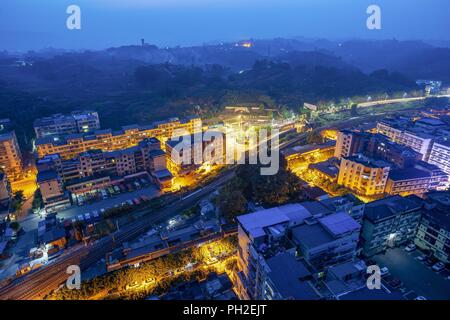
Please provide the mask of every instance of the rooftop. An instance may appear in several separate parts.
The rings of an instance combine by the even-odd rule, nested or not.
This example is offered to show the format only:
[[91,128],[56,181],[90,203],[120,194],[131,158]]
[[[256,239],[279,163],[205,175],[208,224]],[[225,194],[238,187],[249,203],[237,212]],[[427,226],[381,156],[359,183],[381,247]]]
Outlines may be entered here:
[[307,300],[312,300],[319,299],[319,296],[313,288],[307,281],[311,274],[302,262],[298,260],[291,254],[285,252],[274,256],[265,261],[270,269],[269,276],[273,284],[284,299]]
[[365,218],[373,222],[377,222],[377,221],[392,217],[402,213],[414,210],[419,210],[422,206],[422,202],[419,197],[414,196],[402,197],[398,195],[388,197],[368,203],[366,205],[365,214]]
[[365,167],[376,168],[384,168],[393,166],[389,163],[385,161],[376,159],[369,158],[360,154],[357,155],[348,157],[344,157],[344,159],[361,164],[365,166]]
[[46,171],[40,171],[37,176],[37,181],[38,183],[53,180],[58,179],[58,173],[54,170],[48,170]]
[[345,213],[340,212],[328,215],[323,218],[318,219],[318,223],[301,225],[293,228],[292,231],[293,241],[308,248],[314,248],[333,241],[346,233],[356,231],[361,228],[360,224],[353,219],[352,217]]
[[297,224],[303,222],[307,218],[312,216],[306,208],[299,204],[290,204],[282,206],[259,211],[237,217],[238,220],[243,229],[247,232],[254,238],[256,238],[265,235],[264,228],[283,223],[293,223]]
[[417,179],[427,178],[431,177],[431,173],[415,168],[407,168],[403,169],[398,169],[390,171],[389,175],[389,179],[396,181],[410,180]]

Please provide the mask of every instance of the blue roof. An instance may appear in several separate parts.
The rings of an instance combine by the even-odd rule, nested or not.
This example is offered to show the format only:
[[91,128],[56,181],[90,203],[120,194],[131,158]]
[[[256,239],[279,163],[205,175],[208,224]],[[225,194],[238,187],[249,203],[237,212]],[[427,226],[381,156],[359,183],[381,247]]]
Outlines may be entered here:
[[37,178],[37,182],[43,182],[56,179],[59,177],[56,171],[54,170],[49,170],[45,171],[42,171],[38,173]]
[[394,170],[389,173],[389,179],[396,181],[409,180],[416,179],[427,178],[431,177],[431,173],[415,168],[407,168],[403,169],[398,169]]
[[346,233],[355,231],[361,228],[360,224],[354,220],[351,216],[343,212],[338,212],[340,213],[331,214],[323,218],[319,219],[320,224],[335,237],[339,236]]

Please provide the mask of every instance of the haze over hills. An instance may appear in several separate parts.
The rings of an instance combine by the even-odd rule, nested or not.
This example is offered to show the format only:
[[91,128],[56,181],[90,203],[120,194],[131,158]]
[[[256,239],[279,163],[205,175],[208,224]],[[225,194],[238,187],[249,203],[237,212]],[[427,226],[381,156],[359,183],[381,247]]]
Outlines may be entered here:
[[0,53],[0,118],[7,117],[20,120],[24,128],[22,135],[31,138],[32,134],[28,128],[35,117],[82,108],[93,108],[100,112],[105,127],[116,127],[135,122],[144,123],[170,116],[197,113],[205,114],[215,113],[228,104],[248,102],[260,103],[280,109],[299,111],[304,102],[339,101],[350,97],[361,96],[411,93],[419,89],[414,81],[421,78],[439,80],[450,83],[450,49],[437,47],[421,41],[367,40],[338,41],[276,38],[188,47],[160,48],[149,44],[117,47],[96,51],[73,51],[50,49],[22,54]]

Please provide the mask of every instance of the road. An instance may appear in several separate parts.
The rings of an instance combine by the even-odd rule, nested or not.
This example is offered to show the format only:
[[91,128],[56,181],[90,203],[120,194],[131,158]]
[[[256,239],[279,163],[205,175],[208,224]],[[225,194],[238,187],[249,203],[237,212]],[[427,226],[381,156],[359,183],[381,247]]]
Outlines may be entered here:
[[[373,106],[390,104],[399,103],[411,102],[416,101],[424,100],[429,97],[428,96],[423,96],[425,97],[414,97],[404,98],[394,99],[382,100],[366,102],[362,103],[358,103],[358,107],[369,107]],[[438,95],[434,96],[429,96],[432,97],[439,97],[437,98],[446,97],[450,97],[450,95]]]
[[103,238],[91,245],[85,246],[80,244],[69,249],[57,260],[29,274],[14,280],[0,289],[0,299],[5,300],[9,299],[16,300],[22,300],[41,299],[53,290],[66,281],[68,276],[66,273],[67,267],[71,265],[79,265],[82,271],[99,260],[105,257],[106,253],[110,251],[116,246],[120,246],[123,242],[132,240],[150,228],[154,224],[192,206],[201,198],[214,191],[234,177],[234,173],[232,170],[198,191],[194,192],[190,197],[185,197],[158,211],[154,212],[138,221],[121,228],[120,230],[109,236]]
[[[11,299],[16,300],[39,299],[43,298],[50,292],[66,281],[67,277],[66,271],[68,266],[73,265],[79,265],[82,270],[84,270],[101,259],[116,246],[120,246],[123,242],[131,240],[148,230],[152,225],[160,221],[175,215],[179,212],[189,208],[195,204],[199,199],[216,190],[234,176],[234,172],[231,171],[204,187],[199,191],[196,191],[168,206],[122,228],[118,231],[111,235],[103,238],[93,244],[88,246],[78,245],[69,249],[58,259],[50,264],[35,271],[28,275],[12,280],[9,284],[4,284],[0,290],[0,300]],[[371,117],[366,118],[360,118],[327,125],[315,130],[322,130],[331,126],[338,127],[344,127],[362,121],[367,121]],[[306,137],[306,133],[299,135],[294,139],[280,145],[280,150],[288,147],[300,141]]]

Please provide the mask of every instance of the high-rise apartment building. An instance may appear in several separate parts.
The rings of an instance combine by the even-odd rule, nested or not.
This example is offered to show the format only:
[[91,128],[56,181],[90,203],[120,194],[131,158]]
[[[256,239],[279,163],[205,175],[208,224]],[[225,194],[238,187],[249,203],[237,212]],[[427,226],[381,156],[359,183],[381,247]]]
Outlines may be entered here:
[[21,154],[17,139],[14,131],[0,134],[0,171],[4,172],[7,176],[10,181],[18,180],[21,176],[22,172],[22,163]]

